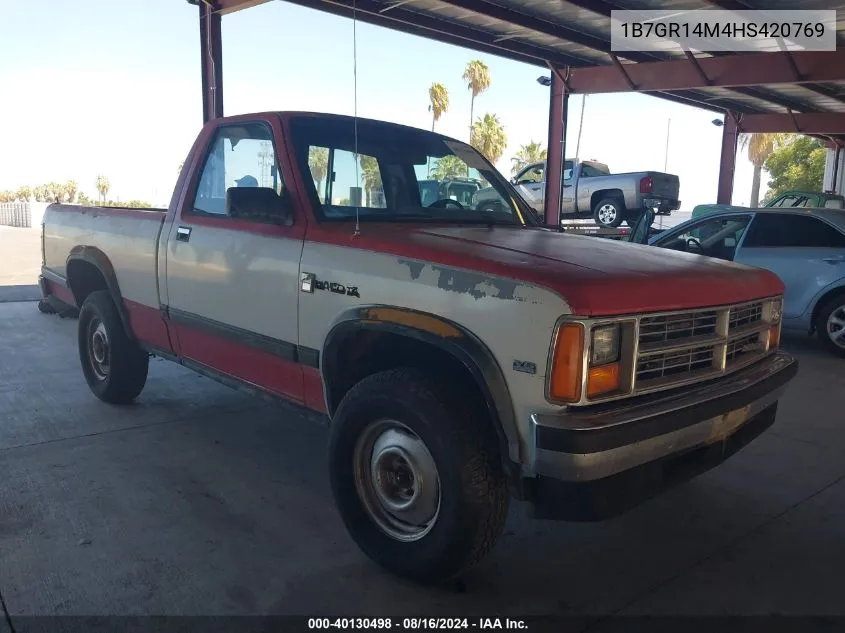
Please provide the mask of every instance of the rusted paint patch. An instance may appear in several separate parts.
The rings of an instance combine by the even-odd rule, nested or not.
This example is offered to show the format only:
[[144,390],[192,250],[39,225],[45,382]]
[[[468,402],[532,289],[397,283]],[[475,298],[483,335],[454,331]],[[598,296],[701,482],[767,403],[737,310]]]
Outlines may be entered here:
[[496,298],[508,301],[516,301],[521,302],[527,299],[517,291],[523,285],[518,281],[474,271],[467,271],[446,266],[442,266],[409,260],[399,259],[398,263],[408,267],[411,280],[427,284],[436,285],[439,289],[471,296],[476,299],[489,298]]
[[403,259],[399,259],[397,262],[408,267],[410,272],[411,278],[413,280],[417,280],[420,276],[425,266],[425,262],[417,262]]
[[436,335],[448,338],[456,338],[462,336],[461,330],[439,319],[422,313],[391,308],[370,308],[365,311],[365,319],[370,321],[395,323],[429,332]]
[[438,280],[437,284],[440,289],[456,292],[460,294],[468,294],[477,299],[492,297],[507,300],[515,300],[515,294],[518,282],[480,273],[464,271],[443,267],[431,266],[438,274]]

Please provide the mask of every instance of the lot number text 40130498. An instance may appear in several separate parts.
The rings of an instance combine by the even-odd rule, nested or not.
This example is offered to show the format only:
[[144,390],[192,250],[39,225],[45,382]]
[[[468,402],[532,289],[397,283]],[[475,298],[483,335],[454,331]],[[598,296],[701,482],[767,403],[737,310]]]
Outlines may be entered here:
[[412,617],[399,619],[387,618],[308,618],[308,630],[329,630],[333,629],[350,630],[366,630],[427,631],[456,629],[457,630],[524,630],[528,629],[527,623],[522,619],[502,618],[459,618]]

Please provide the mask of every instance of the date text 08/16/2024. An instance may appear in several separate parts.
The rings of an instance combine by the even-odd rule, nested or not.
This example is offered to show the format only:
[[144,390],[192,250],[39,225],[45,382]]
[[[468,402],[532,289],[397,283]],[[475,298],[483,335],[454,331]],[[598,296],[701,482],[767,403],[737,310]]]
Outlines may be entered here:
[[488,618],[461,618],[409,617],[400,619],[384,618],[308,618],[308,630],[386,630],[409,631],[460,630],[526,630],[528,627],[525,621],[520,619],[492,617]]

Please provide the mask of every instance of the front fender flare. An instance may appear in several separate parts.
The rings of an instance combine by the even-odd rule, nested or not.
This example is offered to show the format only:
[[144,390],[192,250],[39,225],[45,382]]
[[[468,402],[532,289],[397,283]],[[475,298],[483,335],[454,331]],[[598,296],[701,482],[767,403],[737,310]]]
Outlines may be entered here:
[[419,311],[383,305],[371,305],[352,308],[344,312],[333,322],[322,346],[320,361],[327,412],[333,414],[331,387],[325,377],[336,367],[337,359],[333,358],[334,344],[353,330],[383,331],[409,337],[435,346],[456,358],[470,373],[481,390],[495,426],[503,453],[514,464],[520,463],[520,445],[513,404],[504,374],[489,348],[476,336],[465,328],[443,317]]

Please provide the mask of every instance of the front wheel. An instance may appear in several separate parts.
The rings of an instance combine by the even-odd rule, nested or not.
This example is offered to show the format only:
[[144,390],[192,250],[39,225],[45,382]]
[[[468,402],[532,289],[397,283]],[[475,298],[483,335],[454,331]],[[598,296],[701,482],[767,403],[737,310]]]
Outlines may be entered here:
[[107,291],[97,291],[90,294],[85,300],[79,314],[78,329],[78,349],[83,372],[90,389],[99,399],[111,404],[128,404],[142,391],[147,378],[149,355],[129,338],[114,302]]
[[595,207],[593,212],[595,224],[605,228],[618,228],[625,218],[624,206],[619,199],[613,198],[606,198],[599,201]]
[[823,343],[827,349],[837,355],[845,357],[845,294],[839,294],[826,302],[819,311],[816,325],[816,329]]
[[506,520],[509,497],[495,435],[480,408],[468,402],[467,394],[456,393],[446,382],[411,368],[388,370],[365,378],[346,394],[333,417],[329,444],[330,478],[334,497],[347,530],[364,553],[387,570],[418,582],[438,582],[454,577],[478,562],[496,543]]

